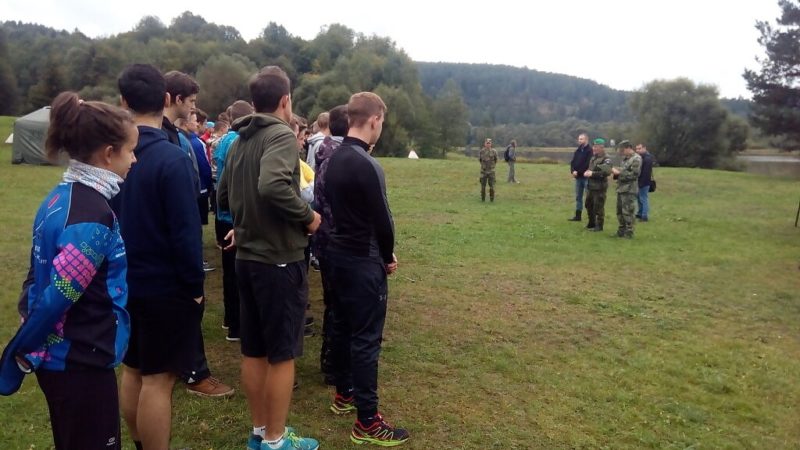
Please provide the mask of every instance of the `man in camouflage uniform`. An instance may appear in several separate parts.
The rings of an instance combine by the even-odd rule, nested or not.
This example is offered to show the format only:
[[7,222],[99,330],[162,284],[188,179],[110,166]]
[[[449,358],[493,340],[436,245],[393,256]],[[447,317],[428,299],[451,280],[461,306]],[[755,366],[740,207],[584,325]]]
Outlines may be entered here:
[[493,202],[495,195],[495,169],[498,158],[497,152],[492,147],[492,140],[488,138],[485,140],[484,147],[480,150],[479,159],[481,167],[480,179],[481,187],[481,200],[485,202],[486,192],[486,185],[488,181],[490,192],[490,201]]
[[592,149],[593,155],[589,165],[589,170],[584,171],[584,177],[588,179],[588,193],[585,203],[589,221],[586,228],[590,231],[603,231],[605,212],[604,207],[606,199],[608,184],[607,178],[611,174],[612,168],[612,163],[611,158],[606,155],[604,147],[605,143],[604,139],[599,138],[594,140]]
[[617,215],[619,223],[619,227],[616,237],[633,238],[634,217],[638,192],[638,180],[641,170],[642,160],[640,156],[635,153],[633,146],[629,141],[623,140],[619,145],[624,157],[621,169],[613,168],[612,171],[618,181],[617,190]]

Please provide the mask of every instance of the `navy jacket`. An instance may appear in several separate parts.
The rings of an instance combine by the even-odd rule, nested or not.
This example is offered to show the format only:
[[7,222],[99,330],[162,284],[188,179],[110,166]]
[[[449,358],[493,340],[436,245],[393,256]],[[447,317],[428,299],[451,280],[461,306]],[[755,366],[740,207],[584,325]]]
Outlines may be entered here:
[[131,297],[187,297],[196,298],[203,295],[203,282],[201,221],[196,199],[195,174],[191,161],[181,149],[168,141],[166,133],[160,129],[139,126],[139,141],[135,151],[137,162],[132,167],[120,192],[113,200],[112,204],[119,217],[122,236],[127,247],[129,292]]
[[645,153],[641,155],[642,159],[641,171],[638,180],[638,187],[641,188],[645,186],[649,186],[652,178],[652,171],[654,162],[654,158],[649,152],[645,152]]
[[570,166],[570,172],[576,171],[578,179],[584,178],[584,172],[589,169],[590,161],[592,157],[592,150],[590,145],[587,144],[583,146],[579,146],[575,151]]

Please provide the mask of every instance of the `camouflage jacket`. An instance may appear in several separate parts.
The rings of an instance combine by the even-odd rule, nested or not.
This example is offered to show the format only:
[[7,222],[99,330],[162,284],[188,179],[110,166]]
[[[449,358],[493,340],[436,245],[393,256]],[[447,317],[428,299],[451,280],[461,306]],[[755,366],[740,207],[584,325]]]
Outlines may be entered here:
[[618,178],[617,193],[638,193],[638,178],[641,172],[642,160],[640,156],[634,153],[634,154],[623,159],[622,164]]
[[611,173],[612,165],[612,161],[610,157],[604,153],[596,155],[594,154],[590,162],[588,170],[592,170],[592,175],[588,180],[588,190],[599,190],[606,191],[608,187],[608,177]]
[[498,154],[493,148],[487,149],[484,146],[480,151],[479,155],[479,159],[481,166],[481,175],[485,175],[490,174],[495,172],[495,169],[498,158]]

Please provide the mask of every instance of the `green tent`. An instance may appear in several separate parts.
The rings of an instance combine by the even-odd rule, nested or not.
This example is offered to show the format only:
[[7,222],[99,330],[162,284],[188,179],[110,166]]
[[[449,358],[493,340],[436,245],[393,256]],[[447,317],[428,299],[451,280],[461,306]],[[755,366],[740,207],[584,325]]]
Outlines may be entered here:
[[17,164],[23,163],[40,165],[45,164],[50,164],[46,156],[45,143],[47,132],[49,126],[50,108],[49,105],[20,118],[15,121],[13,126],[12,163]]

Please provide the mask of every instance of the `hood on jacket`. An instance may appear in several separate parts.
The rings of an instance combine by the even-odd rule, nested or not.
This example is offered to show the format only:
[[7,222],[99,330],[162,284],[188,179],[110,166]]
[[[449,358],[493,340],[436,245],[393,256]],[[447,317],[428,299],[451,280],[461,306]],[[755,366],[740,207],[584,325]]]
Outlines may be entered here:
[[319,142],[322,142],[326,136],[322,132],[318,132],[313,135],[309,137],[307,141],[308,141],[309,146],[313,145]]
[[343,137],[335,136],[325,136],[322,142],[319,146],[315,155],[317,168],[321,165],[323,161],[329,158],[337,147],[342,143]]
[[162,129],[150,127],[151,126],[138,126],[139,136],[138,143],[136,149],[137,150],[141,149],[157,141],[163,140],[168,142],[167,132]]
[[259,131],[264,128],[275,125],[282,124],[288,127],[288,124],[284,121],[276,116],[268,113],[254,113],[256,114],[249,115],[235,121],[231,129],[239,133],[240,139],[247,140],[251,138]]

